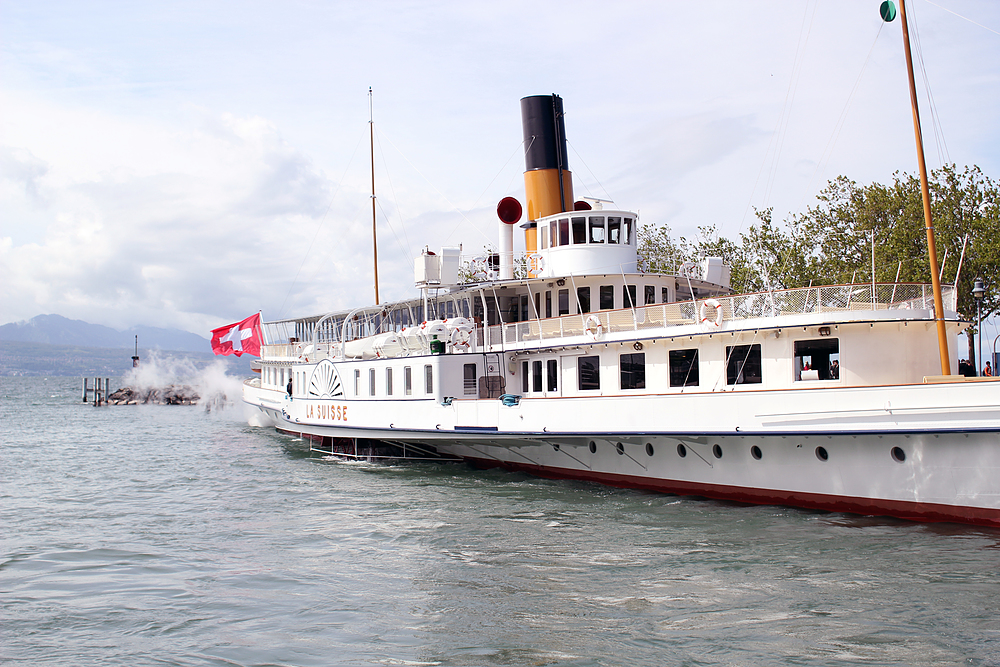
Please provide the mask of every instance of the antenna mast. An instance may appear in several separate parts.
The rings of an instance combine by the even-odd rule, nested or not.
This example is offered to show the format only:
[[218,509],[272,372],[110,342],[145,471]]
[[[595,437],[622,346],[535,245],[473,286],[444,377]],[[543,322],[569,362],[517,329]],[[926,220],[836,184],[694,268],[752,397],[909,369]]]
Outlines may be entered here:
[[369,120],[370,130],[371,168],[371,174],[372,192],[371,196],[372,204],[372,221],[374,268],[375,305],[379,305],[378,269],[377,248],[376,219],[375,169],[374,166],[374,141],[372,89],[370,86],[369,92],[370,122]]
[[942,375],[951,375],[951,370],[943,308],[943,304],[936,252],[934,229],[932,219],[928,180],[922,142],[922,136],[912,62],[905,5],[905,0],[900,0],[900,10],[911,101],[914,128],[920,173],[921,189],[928,249],[928,254],[934,299],[934,308]]

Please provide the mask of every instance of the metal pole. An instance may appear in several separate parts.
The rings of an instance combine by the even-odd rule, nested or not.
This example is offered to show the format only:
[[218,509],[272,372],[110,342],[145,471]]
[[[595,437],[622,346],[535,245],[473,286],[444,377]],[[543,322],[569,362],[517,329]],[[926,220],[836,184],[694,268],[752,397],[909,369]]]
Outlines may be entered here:
[[375,182],[373,130],[373,114],[372,91],[371,86],[369,90],[370,112],[370,139],[371,159],[372,203],[373,249],[375,297],[375,305],[379,305],[378,272],[377,247],[376,220],[376,205]]
[[905,0],[900,0],[902,27],[908,76],[913,120],[920,174],[922,198],[928,247],[928,256],[934,296],[934,308],[942,375],[950,375],[951,372],[940,282],[938,275],[938,269],[933,222],[931,213],[929,187],[922,143],[922,138],[910,47],[905,4]]
[[82,399],[83,403],[87,403],[88,391],[88,380],[85,376],[83,379],[83,394]]
[[977,358],[978,356],[977,363],[979,367],[977,370],[977,376],[981,376],[984,366],[982,356],[982,336],[981,313],[981,299],[977,299],[977,331],[978,335]]

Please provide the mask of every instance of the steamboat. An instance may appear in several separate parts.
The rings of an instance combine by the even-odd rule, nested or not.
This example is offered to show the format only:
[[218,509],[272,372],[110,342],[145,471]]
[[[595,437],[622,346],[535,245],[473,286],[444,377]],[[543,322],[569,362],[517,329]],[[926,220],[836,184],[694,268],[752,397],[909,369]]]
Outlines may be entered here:
[[525,152],[525,255],[514,261],[512,228],[523,219],[520,203],[508,197],[498,207],[500,242],[496,257],[466,259],[458,246],[424,251],[415,261],[414,299],[264,324],[258,376],[244,383],[244,401],[267,415],[279,431],[308,438],[315,449],[342,457],[456,460],[543,476],[724,500],[1000,527],[1000,384],[951,374],[942,361],[957,362],[957,336],[969,325],[957,314],[955,285],[891,284],[837,285],[733,295],[726,264],[711,257],[668,273],[643,272],[637,253],[637,214],[592,200],[575,201],[566,156],[562,100],[556,95],[521,99]]

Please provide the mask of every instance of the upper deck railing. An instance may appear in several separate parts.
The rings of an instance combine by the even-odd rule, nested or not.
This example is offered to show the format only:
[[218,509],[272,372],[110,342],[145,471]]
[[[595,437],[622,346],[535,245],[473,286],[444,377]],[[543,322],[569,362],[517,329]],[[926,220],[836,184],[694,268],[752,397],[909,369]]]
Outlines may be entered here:
[[[738,322],[751,319],[814,313],[829,313],[845,311],[922,310],[934,312],[932,285],[916,283],[884,283],[880,284],[818,286],[721,297],[714,299],[720,305],[723,322]],[[695,324],[701,322],[704,300],[654,304],[616,310],[605,310],[482,327],[478,326],[472,340],[472,351],[492,350],[496,346],[545,341],[586,334],[588,327],[594,331],[598,322],[603,335]],[[339,342],[323,342],[313,346],[310,340],[306,341],[264,345],[264,358],[312,360],[339,355]],[[957,293],[953,286],[942,285],[945,310],[956,311]],[[707,314],[714,321],[716,314],[714,305]]]
[[[720,297],[713,300],[720,304],[723,321],[734,321],[810,313],[828,313],[846,311],[910,310],[934,310],[931,284],[909,283],[886,283],[882,284],[820,286]],[[618,333],[694,324],[701,321],[704,300],[653,304],[628,309],[608,310],[491,326],[476,333],[479,346],[491,346],[582,335],[596,326],[591,316],[599,320],[602,334]],[[942,285],[942,293],[946,310],[956,311],[956,294],[953,286]],[[708,315],[714,322],[716,315],[714,306]]]

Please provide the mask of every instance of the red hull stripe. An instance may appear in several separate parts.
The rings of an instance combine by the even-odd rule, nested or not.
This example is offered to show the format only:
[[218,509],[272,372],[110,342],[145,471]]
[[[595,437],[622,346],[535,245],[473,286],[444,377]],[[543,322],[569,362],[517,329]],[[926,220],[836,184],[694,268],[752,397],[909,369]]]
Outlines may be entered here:
[[522,472],[549,479],[569,479],[595,482],[616,487],[638,489],[670,494],[694,496],[754,504],[775,505],[877,516],[888,516],[920,522],[953,522],[994,527],[1000,527],[1000,509],[974,507],[870,498],[864,498],[722,485],[553,468],[483,459],[466,459],[480,468],[501,467],[508,470]]

